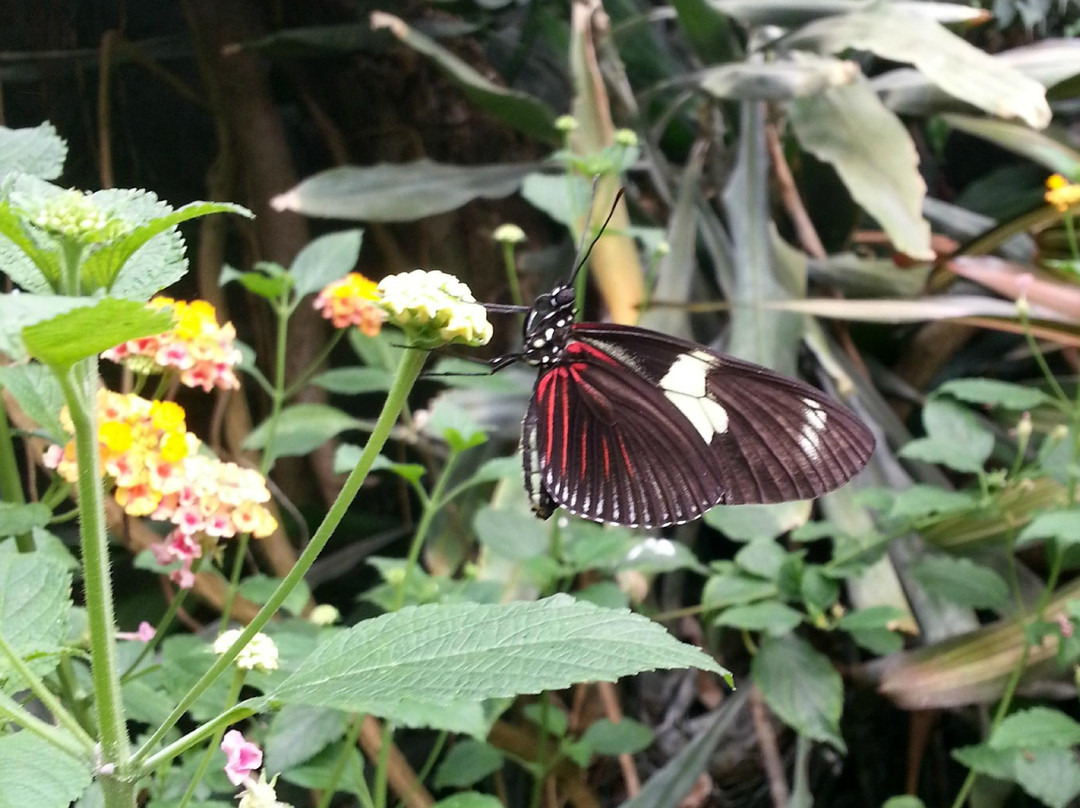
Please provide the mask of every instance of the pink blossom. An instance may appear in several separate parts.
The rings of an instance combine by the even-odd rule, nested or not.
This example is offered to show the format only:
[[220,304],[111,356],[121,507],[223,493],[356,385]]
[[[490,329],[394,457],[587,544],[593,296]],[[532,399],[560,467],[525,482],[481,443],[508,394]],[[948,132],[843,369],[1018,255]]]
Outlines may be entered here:
[[227,762],[224,771],[232,784],[239,785],[256,769],[262,765],[263,753],[257,744],[245,740],[241,732],[237,730],[231,730],[224,735],[221,745],[221,750],[226,754]]
[[156,635],[156,631],[154,627],[146,621],[141,621],[136,632],[117,632],[115,636],[119,639],[134,641],[147,642],[151,641]]
[[193,587],[195,580],[195,576],[191,569],[191,558],[186,558],[181,567],[169,573],[169,577],[180,589],[189,589]]

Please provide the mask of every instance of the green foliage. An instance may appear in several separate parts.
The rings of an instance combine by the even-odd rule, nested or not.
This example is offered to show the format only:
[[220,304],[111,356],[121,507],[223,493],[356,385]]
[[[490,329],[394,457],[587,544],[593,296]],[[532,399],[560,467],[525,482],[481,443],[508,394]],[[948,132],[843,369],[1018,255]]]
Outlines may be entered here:
[[4,785],[0,792],[0,808],[22,808],[31,804],[43,808],[65,808],[83,792],[91,783],[91,769],[86,763],[61,752],[36,736],[26,731],[0,736],[0,780]]
[[[57,665],[68,632],[68,615],[71,608],[71,573],[55,562],[36,554],[0,554],[0,636],[34,673],[40,676],[50,673]],[[0,689],[10,692],[22,689],[21,679],[15,673],[11,662],[5,654],[0,654]]]

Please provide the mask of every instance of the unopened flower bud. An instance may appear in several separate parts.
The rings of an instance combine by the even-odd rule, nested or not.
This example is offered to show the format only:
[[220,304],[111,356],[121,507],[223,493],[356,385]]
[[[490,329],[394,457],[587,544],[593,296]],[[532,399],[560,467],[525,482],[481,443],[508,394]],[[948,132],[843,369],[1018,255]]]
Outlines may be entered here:
[[320,626],[327,626],[332,625],[340,619],[340,613],[338,609],[330,604],[319,604],[312,609],[308,616],[309,621]]
[[506,244],[513,244],[520,243],[526,240],[526,233],[518,226],[511,223],[506,223],[496,228],[493,233],[493,236],[496,241]]
[[566,133],[572,132],[578,128],[578,122],[572,115],[561,115],[555,120],[554,125],[557,130]]
[[615,134],[615,141],[618,145],[629,148],[635,147],[640,143],[637,135],[633,130],[627,129],[618,129]]

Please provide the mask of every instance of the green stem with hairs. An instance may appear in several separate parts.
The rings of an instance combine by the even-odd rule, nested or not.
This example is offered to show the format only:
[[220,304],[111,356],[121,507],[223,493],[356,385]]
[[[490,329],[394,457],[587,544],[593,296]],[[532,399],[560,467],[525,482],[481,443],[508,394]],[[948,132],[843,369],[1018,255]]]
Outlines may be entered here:
[[233,644],[200,678],[180,700],[167,718],[150,736],[134,756],[135,763],[141,766],[154,748],[195,702],[226,669],[256,633],[265,626],[303,578],[323,549],[334,531],[341,521],[386,441],[427,358],[427,351],[411,350],[405,352],[377,422],[356,466],[346,480],[337,498],[301,555],[274,592]]
[[219,730],[246,719],[265,707],[265,700],[260,698],[246,700],[223,712],[148,758],[142,766],[142,772],[148,773],[167,763]]
[[[196,771],[176,808],[185,808],[191,800],[195,793],[218,749],[227,726],[224,722],[216,721],[210,740]],[[226,698],[224,711],[226,715],[235,706],[245,679],[246,671],[241,668],[236,668]]]
[[78,501],[86,610],[90,637],[91,669],[101,748],[101,763],[112,768],[112,774],[99,777],[107,808],[120,808],[135,804],[134,780],[129,779],[129,743],[120,688],[120,680],[115,649],[115,615],[109,564],[109,547],[105,521],[104,490],[101,475],[96,411],[97,361],[94,357],[79,362],[67,370],[53,368],[68,407],[75,434]]

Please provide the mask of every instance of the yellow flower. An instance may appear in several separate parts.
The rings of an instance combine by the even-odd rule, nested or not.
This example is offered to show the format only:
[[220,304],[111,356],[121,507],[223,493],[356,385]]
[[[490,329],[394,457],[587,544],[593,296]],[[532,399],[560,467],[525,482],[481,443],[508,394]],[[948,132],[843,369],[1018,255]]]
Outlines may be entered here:
[[1044,195],[1045,202],[1053,205],[1060,212],[1066,212],[1073,206],[1080,202],[1080,185],[1071,182],[1061,174],[1053,174],[1046,181],[1047,190]]
[[337,328],[358,327],[366,336],[374,336],[378,334],[385,316],[377,304],[380,298],[378,286],[375,282],[358,273],[350,273],[343,278],[328,284],[317,296],[314,302],[314,307]]

